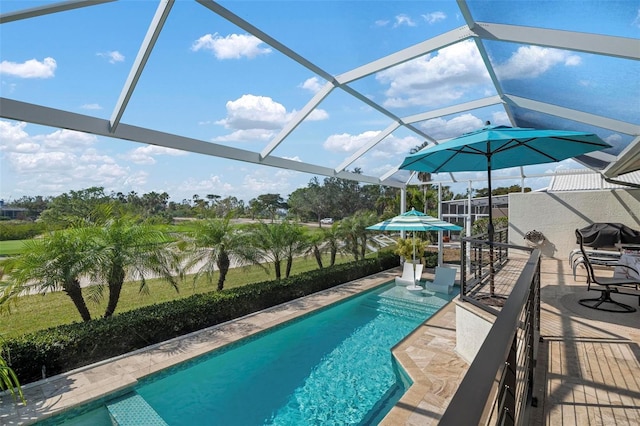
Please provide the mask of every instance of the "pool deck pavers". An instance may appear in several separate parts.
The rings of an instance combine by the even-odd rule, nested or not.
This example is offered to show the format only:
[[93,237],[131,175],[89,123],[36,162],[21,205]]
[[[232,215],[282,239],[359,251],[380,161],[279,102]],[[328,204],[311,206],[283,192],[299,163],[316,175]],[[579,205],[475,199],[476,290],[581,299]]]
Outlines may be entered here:
[[[540,346],[536,381],[534,392],[540,403],[530,413],[529,425],[640,425],[640,310],[631,314],[607,313],[578,305],[577,300],[587,295],[584,277],[579,274],[576,280],[566,261],[544,258],[541,270],[541,336],[545,339]],[[0,424],[8,426],[30,424],[65,411],[77,405],[98,399],[107,394],[133,386],[140,379],[150,374],[208,352],[228,343],[253,334],[389,281],[401,273],[399,268],[348,283],[342,286],[116,358],[24,386],[28,405],[17,404],[6,394],[0,395]],[[414,383],[380,424],[386,425],[422,425],[437,424],[468,368],[468,364],[456,354],[455,301],[448,304],[429,320],[418,327],[394,348],[393,354]],[[638,307],[638,297],[614,295],[617,299]],[[422,277],[430,280],[432,276],[427,270]]]

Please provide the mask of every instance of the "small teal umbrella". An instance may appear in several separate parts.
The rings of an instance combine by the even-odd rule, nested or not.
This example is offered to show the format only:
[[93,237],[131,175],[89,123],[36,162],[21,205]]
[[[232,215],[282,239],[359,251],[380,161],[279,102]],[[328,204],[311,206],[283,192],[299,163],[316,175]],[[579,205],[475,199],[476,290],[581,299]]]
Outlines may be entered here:
[[414,265],[416,256],[415,249],[415,231],[460,231],[464,228],[436,218],[415,210],[413,207],[411,210],[402,214],[368,227],[366,229],[372,230],[389,231],[410,231],[414,232],[413,244],[414,243],[413,257]]

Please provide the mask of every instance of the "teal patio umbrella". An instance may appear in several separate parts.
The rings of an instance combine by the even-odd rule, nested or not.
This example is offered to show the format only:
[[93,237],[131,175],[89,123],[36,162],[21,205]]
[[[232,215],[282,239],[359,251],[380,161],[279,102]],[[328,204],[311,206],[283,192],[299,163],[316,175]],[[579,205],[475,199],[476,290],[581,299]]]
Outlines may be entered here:
[[415,250],[415,231],[460,231],[464,228],[436,218],[415,210],[413,207],[411,210],[402,214],[368,227],[366,229],[370,230],[389,231],[413,231],[413,262],[415,266],[416,255]]
[[[595,134],[581,132],[557,130],[540,130],[529,128],[514,128],[506,126],[488,126],[479,130],[465,134],[440,144],[429,147],[406,157],[399,169],[431,173],[473,171],[487,171],[489,215],[488,234],[490,244],[494,241],[494,231],[492,209],[491,170],[497,169],[556,162],[590,152],[612,147]],[[493,278],[494,274],[493,257],[493,245],[489,245],[491,288],[491,297],[494,293]]]

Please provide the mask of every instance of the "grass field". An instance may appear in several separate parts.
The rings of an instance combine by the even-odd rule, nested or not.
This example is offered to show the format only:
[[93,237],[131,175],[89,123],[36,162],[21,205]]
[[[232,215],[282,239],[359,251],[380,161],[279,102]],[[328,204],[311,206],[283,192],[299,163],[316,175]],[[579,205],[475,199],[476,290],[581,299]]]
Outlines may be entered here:
[[[14,337],[39,330],[59,325],[82,321],[70,298],[62,292],[55,292],[43,295],[39,294],[20,297],[18,301],[10,306],[10,312],[0,314],[0,335],[4,338]],[[123,287],[119,303],[116,310],[116,314],[149,305],[186,297],[198,293],[202,293],[216,290],[218,274],[216,272],[213,283],[208,283],[205,279],[201,279],[194,285],[192,276],[187,278],[180,286],[178,294],[168,283],[155,279],[147,280],[149,294],[141,294],[139,290],[139,282],[127,282]],[[273,280],[275,276],[272,266],[268,274],[257,265],[230,269],[225,282],[225,288],[232,288],[252,283]],[[317,269],[317,264],[313,258],[295,258],[291,275]],[[103,314],[106,304],[106,299],[98,303],[86,302],[93,318],[98,318]],[[352,257],[338,256],[337,263],[352,261]],[[328,255],[323,264],[328,265]],[[85,300],[88,290],[84,288]],[[105,297],[107,292],[105,288]]]
[[11,240],[7,241],[0,241],[0,256],[10,256],[18,254],[22,251],[22,249],[25,240]]

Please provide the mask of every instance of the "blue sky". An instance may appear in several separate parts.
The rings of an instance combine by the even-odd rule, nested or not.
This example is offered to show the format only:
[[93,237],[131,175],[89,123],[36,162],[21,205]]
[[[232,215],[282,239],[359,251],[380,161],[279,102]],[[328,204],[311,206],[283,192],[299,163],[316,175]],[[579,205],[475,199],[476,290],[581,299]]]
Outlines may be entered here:
[[[258,152],[262,151],[295,114],[316,94],[325,81],[269,46],[193,1],[176,1],[122,119],[124,123]],[[109,191],[168,192],[174,201],[210,194],[233,195],[246,201],[264,193],[279,193],[284,197],[310,180],[312,175],[29,124],[0,118],[0,199],[11,200],[26,195],[56,195],[71,190],[101,185]],[[0,28],[0,92],[5,97],[109,120],[158,3],[126,0],[3,24]],[[337,75],[466,24],[455,1],[234,1],[221,4],[331,74]],[[639,66],[593,55],[505,43],[487,44],[487,51],[505,87],[533,99],[539,97],[565,107],[585,110],[638,124]],[[353,88],[401,117],[497,94],[473,42],[460,43],[353,82]],[[390,119],[340,90],[334,90],[274,152],[275,156],[335,167],[390,124]],[[640,36],[638,1],[498,2],[469,3],[476,19],[636,38]],[[351,166],[377,176],[398,165],[411,149],[424,141],[416,134],[401,128]],[[509,124],[503,109],[495,106],[419,123],[419,128],[438,140],[480,128],[487,119],[494,124]],[[1,13],[50,3],[2,0]],[[526,168],[529,174],[581,166],[570,160],[563,163]],[[631,140],[629,136],[601,132],[602,139],[619,144],[617,153]],[[536,188],[546,185],[547,179],[527,179],[526,185]],[[603,107],[602,96],[620,99]],[[517,171],[505,170],[502,176],[515,175]],[[453,190],[465,191],[466,182]],[[613,84],[629,80],[623,87]],[[503,185],[520,183],[506,180]]]

